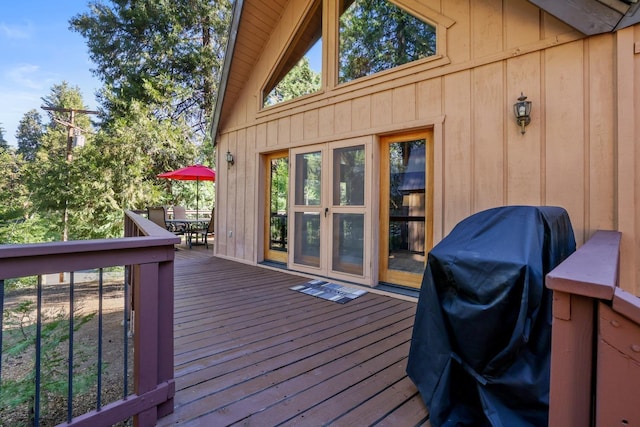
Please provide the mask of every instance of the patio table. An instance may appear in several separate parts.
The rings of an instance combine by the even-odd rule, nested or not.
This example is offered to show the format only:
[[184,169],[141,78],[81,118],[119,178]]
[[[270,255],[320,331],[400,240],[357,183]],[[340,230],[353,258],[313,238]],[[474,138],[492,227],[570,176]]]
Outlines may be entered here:
[[[202,228],[206,228],[208,225],[209,219],[204,218],[202,219],[167,219],[164,221],[168,224],[179,225],[183,225],[185,230],[185,234],[187,237],[187,242],[190,249],[193,244],[191,236],[192,236],[192,231]],[[197,234],[196,236],[196,245],[199,244]]]

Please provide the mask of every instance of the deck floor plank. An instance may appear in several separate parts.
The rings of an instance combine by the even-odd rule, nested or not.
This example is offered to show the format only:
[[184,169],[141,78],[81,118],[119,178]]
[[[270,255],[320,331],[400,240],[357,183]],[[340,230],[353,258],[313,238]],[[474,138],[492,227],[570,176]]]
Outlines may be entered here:
[[[200,357],[197,361],[206,357],[216,357],[216,364],[221,364],[231,359],[251,355],[263,357],[273,357],[278,354],[285,354],[291,351],[299,349],[303,352],[304,347],[313,344],[333,344],[339,339],[346,340],[352,338],[348,333],[354,333],[360,331],[354,327],[365,321],[358,319],[353,319],[354,325],[345,324],[352,319],[344,316],[337,320],[329,321],[320,329],[313,330],[307,327],[293,330],[289,333],[283,332],[269,336],[252,336],[245,339],[239,338],[235,341],[228,341],[220,346],[210,346],[197,352]],[[388,322],[388,317],[395,312],[386,312],[377,316],[370,316],[371,323],[361,325],[364,330],[378,328],[378,324],[374,323],[378,316],[385,316],[380,322]],[[186,372],[188,364],[177,365],[180,373]],[[406,313],[400,313],[401,319],[407,319]],[[255,350],[259,348],[260,354]],[[344,335],[339,337],[340,333]]]
[[195,249],[176,251],[174,332],[176,393],[174,412],[158,421],[158,426],[296,425],[309,426],[327,425],[336,426],[384,425],[403,426],[429,425],[428,413],[414,385],[407,377],[405,372],[416,306],[415,302],[371,292],[345,304],[334,303],[290,290],[291,286],[307,282],[308,278],[295,274],[235,262],[211,256],[211,250]]
[[[286,381],[289,377],[311,371],[317,373],[321,370],[330,369],[325,365],[343,357],[355,357],[349,354],[360,350],[367,342],[371,342],[371,337],[364,337],[358,340],[349,341],[338,347],[327,347],[326,343],[321,341],[296,352],[283,352],[278,356],[265,359],[252,365],[253,375],[260,379],[267,379],[271,385]],[[207,393],[214,393],[218,388],[234,386],[240,376],[235,371],[225,373],[219,377],[205,379],[214,383],[201,388]],[[390,327],[386,333],[391,335],[404,325],[399,325],[395,327]],[[190,396],[194,393],[195,389],[191,389]],[[243,378],[247,378],[246,372]]]

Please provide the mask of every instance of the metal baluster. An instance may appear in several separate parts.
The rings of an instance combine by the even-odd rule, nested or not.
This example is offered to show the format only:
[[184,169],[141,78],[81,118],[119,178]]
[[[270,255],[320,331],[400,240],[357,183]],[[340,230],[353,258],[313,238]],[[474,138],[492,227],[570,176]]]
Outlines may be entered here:
[[97,399],[96,406],[97,410],[101,410],[102,374],[102,356],[103,322],[103,268],[99,268],[99,287],[98,330],[98,361],[97,384]]
[[74,272],[70,272],[69,287],[69,345],[68,352],[69,356],[68,369],[68,385],[67,408],[67,422],[71,423],[73,416],[73,353],[74,331]]
[[35,373],[35,385],[34,408],[34,426],[38,427],[40,418],[40,408],[41,364],[41,351],[42,329],[42,277],[40,274],[37,279],[37,313],[36,324]]
[[128,310],[129,299],[128,295],[129,291],[129,274],[130,266],[125,266],[124,285],[124,320],[123,324],[124,326],[123,335],[124,343],[123,341],[124,349],[124,359],[123,363],[124,367],[123,378],[124,382],[123,386],[124,390],[124,394],[123,398],[126,399],[128,395],[128,381],[127,377],[128,369]]

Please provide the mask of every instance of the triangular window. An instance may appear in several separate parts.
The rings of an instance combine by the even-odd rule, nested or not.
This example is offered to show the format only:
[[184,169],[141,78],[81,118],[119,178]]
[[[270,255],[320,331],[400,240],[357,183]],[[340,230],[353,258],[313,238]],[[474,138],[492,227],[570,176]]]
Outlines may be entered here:
[[316,92],[321,89],[321,71],[322,67],[320,59],[322,55],[322,0],[315,0],[306,19],[299,27],[299,31],[294,38],[265,86],[263,93],[263,108],[302,96]]
[[338,77],[339,83],[343,83],[389,69],[436,54],[436,27],[417,18],[389,1],[383,0],[342,0],[340,7],[339,30],[339,70]]

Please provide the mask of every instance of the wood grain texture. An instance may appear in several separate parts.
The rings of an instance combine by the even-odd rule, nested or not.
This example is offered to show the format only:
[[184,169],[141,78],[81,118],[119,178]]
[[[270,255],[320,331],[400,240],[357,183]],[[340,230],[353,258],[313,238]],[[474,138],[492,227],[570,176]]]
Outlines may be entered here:
[[[332,143],[363,136],[375,137],[413,130],[439,127],[435,145],[434,208],[434,243],[438,242],[457,222],[476,211],[498,205],[558,205],[568,210],[579,246],[598,228],[623,230],[621,265],[621,287],[640,295],[640,189],[637,112],[640,96],[640,72],[634,48],[638,30],[633,28],[587,38],[567,24],[525,0],[436,1],[397,0],[400,6],[414,13],[424,13],[427,20],[444,22],[438,27],[439,37],[447,41],[439,59],[406,65],[345,84],[335,85],[336,47],[325,44],[335,42],[335,18],[337,7],[329,3],[324,6],[324,86],[322,92],[260,111],[259,102],[261,88],[284,49],[309,1],[280,1],[273,7],[280,15],[268,37],[258,40],[259,31],[245,35],[260,46],[260,53],[242,81],[228,94],[235,100],[225,104],[221,133],[233,142],[231,135],[245,128],[256,127],[256,151],[240,154],[256,161],[252,168],[235,168],[216,182],[217,198],[227,217],[235,217],[236,203],[227,203],[226,195],[233,196],[247,182],[259,183],[259,153],[323,143]],[[531,122],[522,136],[515,122],[512,106],[522,91],[533,103]],[[235,256],[230,246],[221,243],[216,249],[221,256]],[[262,249],[254,246],[242,259],[258,259]],[[256,49],[247,47],[247,52],[238,56],[239,63],[247,60]],[[257,29],[270,17],[250,17]],[[242,227],[248,231],[262,221],[253,219]],[[258,213],[259,207],[247,202],[244,209]],[[373,233],[372,248],[378,247],[379,237]],[[369,267],[373,273],[378,268],[376,261]],[[374,212],[379,206],[368,206]]]
[[406,375],[405,371],[416,303],[371,293],[342,305],[292,291],[288,287],[308,281],[303,277],[212,257],[209,251],[181,250],[176,255],[175,294],[175,368],[176,390],[174,413],[159,420],[157,426],[184,425],[274,425],[278,423],[313,425],[352,425],[354,419],[382,425],[428,425],[428,413],[415,387]]

